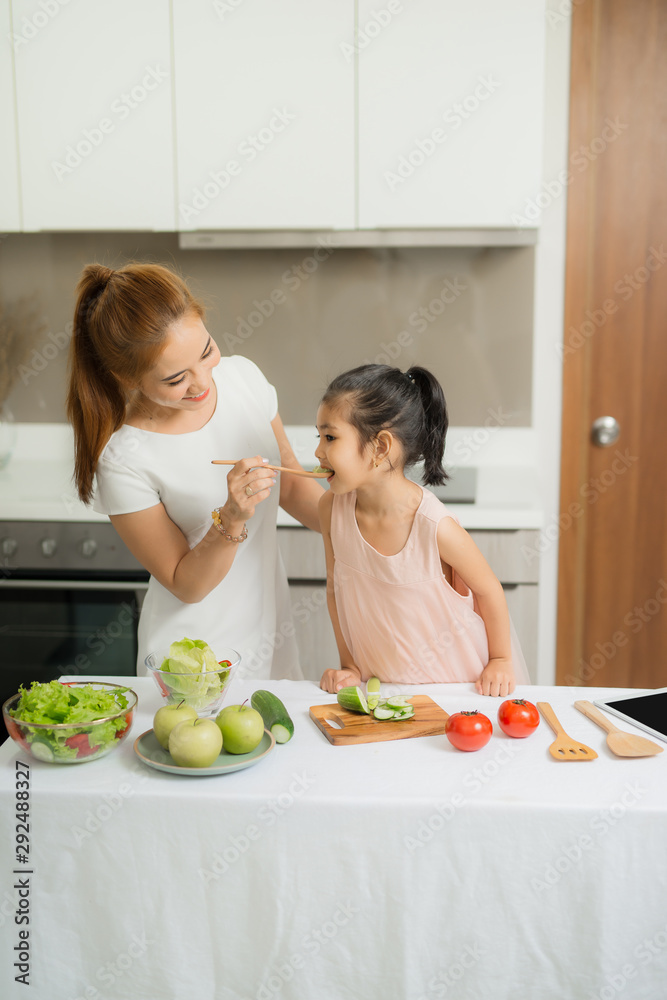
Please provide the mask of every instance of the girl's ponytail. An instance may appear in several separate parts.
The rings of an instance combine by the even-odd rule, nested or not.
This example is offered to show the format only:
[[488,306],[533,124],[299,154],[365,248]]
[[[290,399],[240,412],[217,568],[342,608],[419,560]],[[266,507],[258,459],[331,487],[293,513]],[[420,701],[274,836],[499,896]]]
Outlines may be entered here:
[[442,464],[448,427],[448,414],[443,390],[439,382],[432,373],[423,367],[413,366],[405,374],[413,382],[422,404],[424,416],[424,425],[421,450],[424,464],[423,481],[425,485],[439,485],[445,483],[449,477]]
[[183,280],[162,265],[131,263],[117,270],[92,263],[84,268],[78,286],[69,359],[69,382],[66,405],[68,418],[73,427],[75,459],[74,479],[79,496],[85,504],[92,500],[94,475],[100,455],[112,435],[124,423],[129,391],[137,387],[163,349],[165,337],[171,325],[190,313],[203,317],[203,308],[194,300]]

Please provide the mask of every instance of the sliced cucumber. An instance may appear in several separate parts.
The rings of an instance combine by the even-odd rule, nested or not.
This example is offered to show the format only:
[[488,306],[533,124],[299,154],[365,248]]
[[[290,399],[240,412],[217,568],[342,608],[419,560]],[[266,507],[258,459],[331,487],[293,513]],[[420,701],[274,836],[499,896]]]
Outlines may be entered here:
[[376,719],[384,721],[392,720],[395,714],[395,710],[387,707],[379,706],[374,709],[373,714]]
[[53,762],[54,758],[54,753],[50,746],[45,742],[39,739],[31,741],[30,746],[30,750],[33,756],[38,759],[47,762]]
[[414,710],[413,706],[407,706],[403,709],[399,709],[394,712],[393,720],[396,721],[406,720],[410,719],[414,717]]
[[359,686],[347,686],[338,691],[337,696],[337,700],[340,705],[348,710],[360,712],[366,714],[370,714],[368,704],[365,696],[362,690]]
[[409,703],[405,696],[396,695],[396,696],[389,697],[386,701],[387,707],[391,708],[398,709],[406,707]]

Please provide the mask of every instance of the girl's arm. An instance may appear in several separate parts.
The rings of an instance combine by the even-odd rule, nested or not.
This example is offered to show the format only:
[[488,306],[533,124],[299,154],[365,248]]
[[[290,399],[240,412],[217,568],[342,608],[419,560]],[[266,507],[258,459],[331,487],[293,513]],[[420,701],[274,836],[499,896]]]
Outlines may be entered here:
[[445,517],[438,523],[437,538],[440,557],[442,562],[451,566],[460,576],[474,594],[479,612],[484,622],[488,640],[489,660],[476,683],[476,690],[483,695],[507,696],[514,690],[515,680],[511,657],[510,618],[502,586],[468,533],[450,517]]
[[356,665],[342,635],[336,605],[333,580],[335,559],[332,546],[330,530],[331,524],[331,513],[333,498],[330,493],[325,493],[320,500],[319,509],[320,522],[325,548],[327,575],[327,603],[340,658],[340,669],[328,669],[323,673],[320,683],[321,688],[331,693],[336,693],[343,687],[360,684],[361,678],[361,672]]
[[[163,504],[159,503],[151,508],[127,514],[110,516],[110,521],[128,548],[149,573],[177,598],[185,603],[197,603],[209,594],[222,580],[230,570],[240,543],[231,542],[223,536],[213,524],[202,540],[191,550],[182,531],[170,518]],[[252,517],[258,503],[267,498],[275,481],[273,472],[263,471],[261,455],[238,462],[228,474],[228,498],[221,510],[221,520],[227,532],[235,538],[241,534],[244,523]],[[245,487],[249,483],[255,491],[252,497],[245,496]]]
[[[280,483],[280,506],[305,526],[315,531],[320,532],[320,523],[318,513],[318,504],[324,489],[315,479],[287,474],[281,474]],[[280,465],[287,467],[301,469],[287,438],[280,416],[278,414],[272,422],[272,427],[279,446],[280,454]]]

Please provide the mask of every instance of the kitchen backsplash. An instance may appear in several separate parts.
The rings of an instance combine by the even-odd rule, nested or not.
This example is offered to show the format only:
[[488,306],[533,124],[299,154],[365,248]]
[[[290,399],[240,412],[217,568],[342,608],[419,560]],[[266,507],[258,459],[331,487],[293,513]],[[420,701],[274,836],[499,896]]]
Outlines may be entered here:
[[334,234],[310,249],[250,250],[179,250],[177,234],[126,233],[8,234],[0,243],[0,295],[6,304],[26,295],[37,300],[46,320],[45,332],[29,352],[9,399],[9,406],[18,422],[64,422],[68,348],[76,282],[83,266],[95,260],[115,268],[131,258],[166,263],[184,275],[206,308],[208,327],[224,354],[242,353],[256,362],[277,388],[281,415],[285,424],[312,425],[323,388],[336,373],[366,361],[388,362],[404,369],[417,362],[433,369],[445,388],[452,426],[529,426],[531,419],[534,248],[403,248],[337,249]]

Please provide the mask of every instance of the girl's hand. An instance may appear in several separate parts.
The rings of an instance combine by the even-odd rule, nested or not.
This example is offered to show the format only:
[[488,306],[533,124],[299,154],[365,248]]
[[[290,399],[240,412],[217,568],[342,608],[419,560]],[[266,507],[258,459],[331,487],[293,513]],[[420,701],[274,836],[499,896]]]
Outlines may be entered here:
[[240,460],[230,471],[227,477],[228,491],[228,498],[222,510],[224,516],[231,522],[236,523],[245,522],[253,516],[257,505],[269,497],[271,488],[276,482],[275,471],[263,469],[264,460],[260,455],[255,457]]
[[513,692],[515,685],[514,675],[510,658],[490,658],[487,665],[474,686],[479,694],[501,697],[506,697]]
[[320,687],[324,690],[330,693],[336,693],[341,689],[348,686],[354,686],[360,684],[361,680],[361,675],[356,669],[351,667],[336,670],[332,669],[326,670],[323,674],[320,683]]

